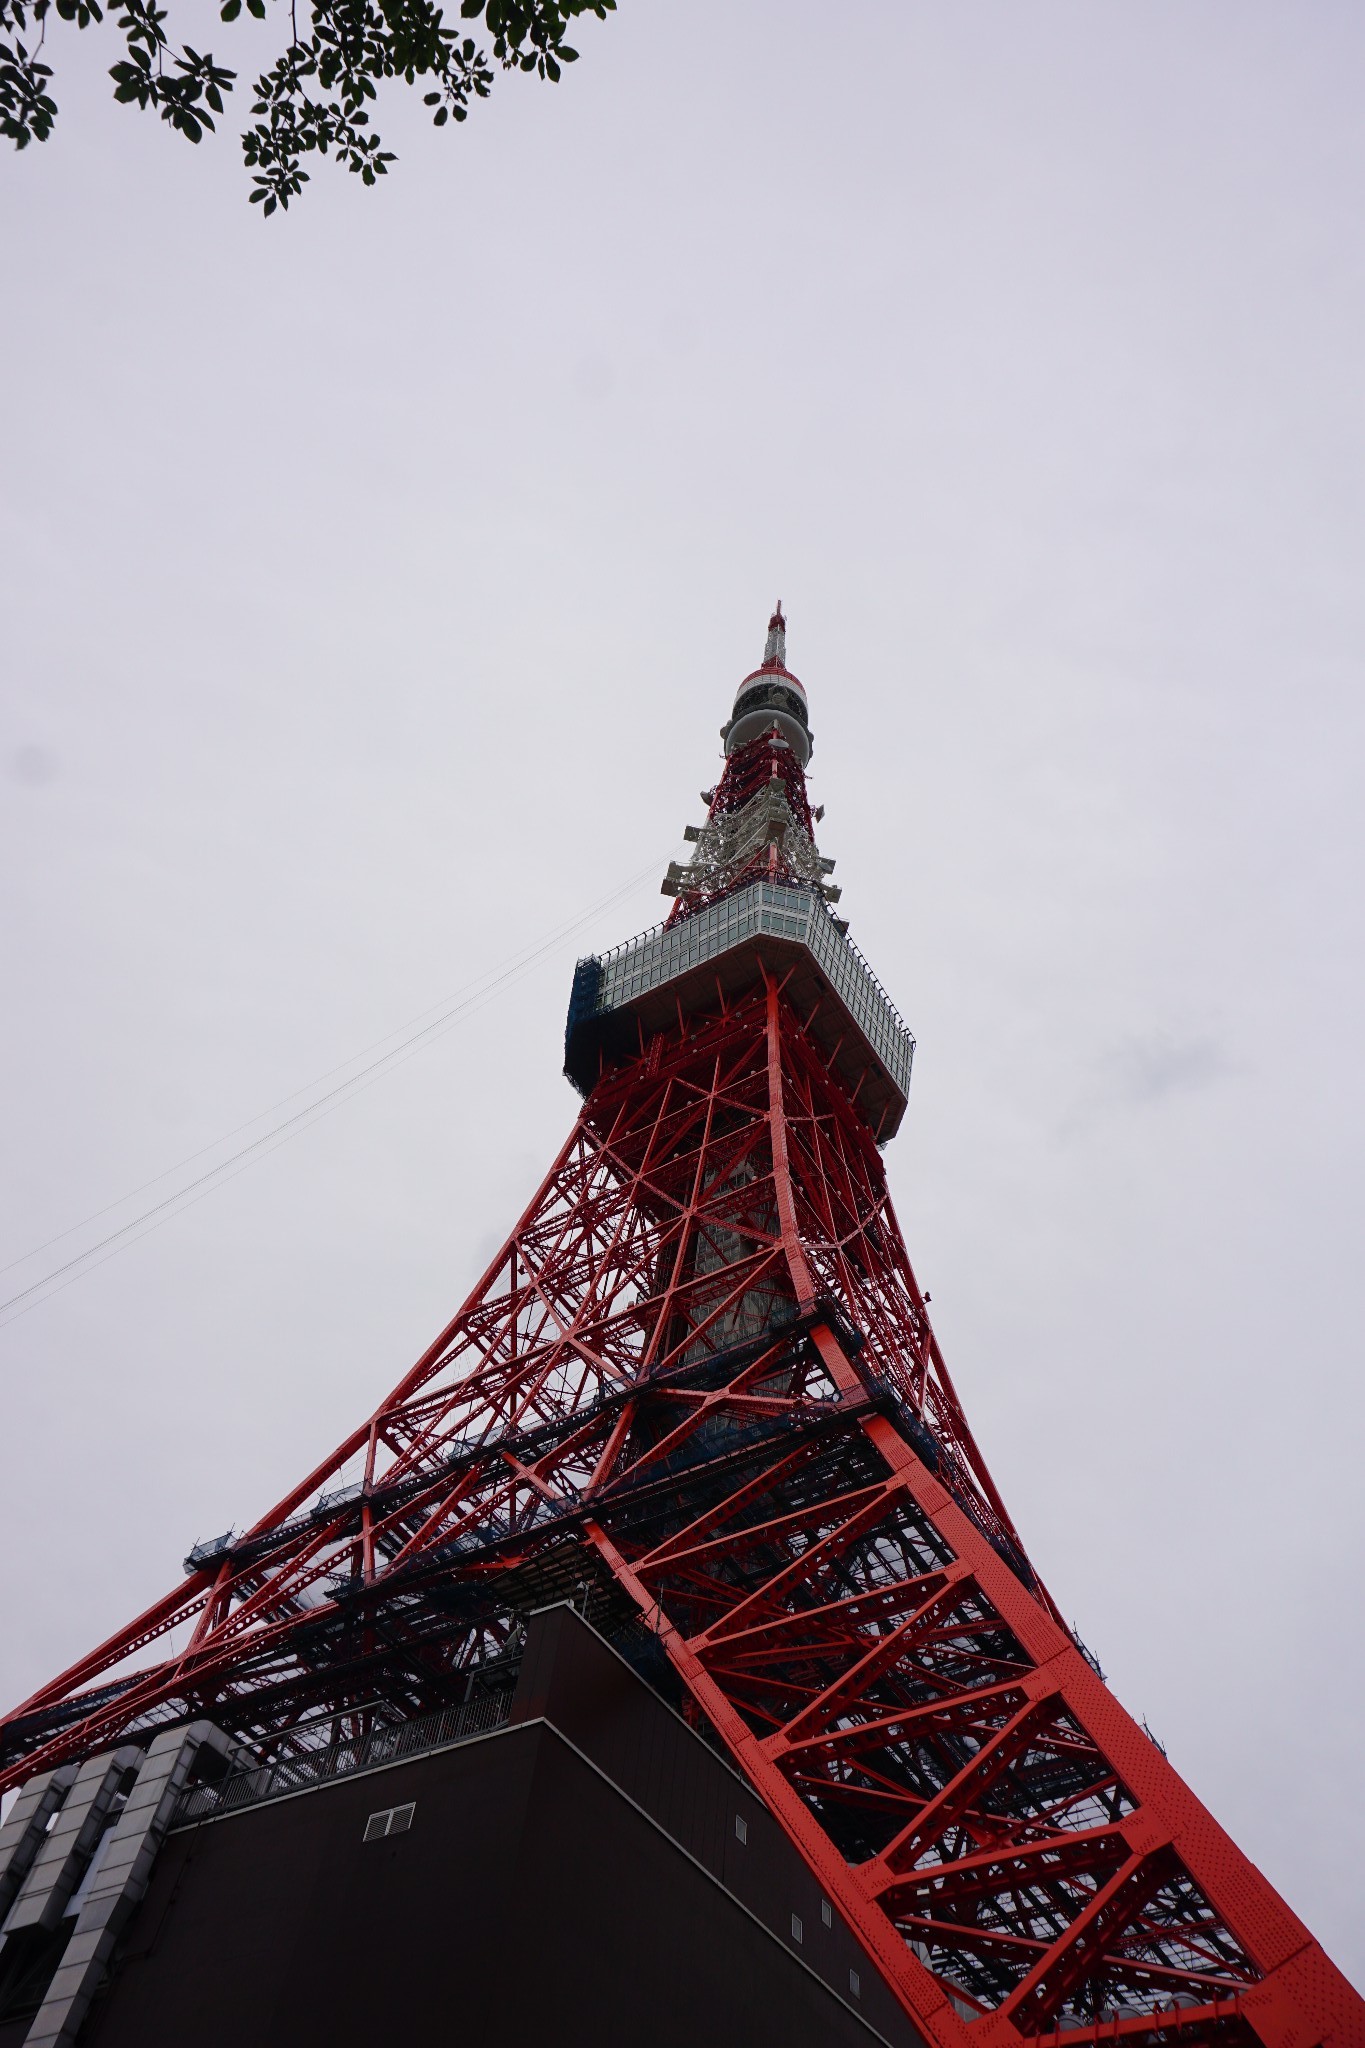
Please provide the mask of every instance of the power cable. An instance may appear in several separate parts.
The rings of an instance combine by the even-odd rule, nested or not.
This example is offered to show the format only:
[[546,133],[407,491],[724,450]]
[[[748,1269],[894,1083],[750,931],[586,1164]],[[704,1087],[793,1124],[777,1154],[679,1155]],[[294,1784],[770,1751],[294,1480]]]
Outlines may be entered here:
[[[486,973],[422,1010],[329,1069],[135,1187],[0,1267],[0,1276],[27,1263],[47,1249],[123,1207],[141,1193],[208,1154],[295,1100],[309,1093],[368,1054],[428,1016],[478,989],[489,978]],[[653,863],[573,922],[542,939],[524,958],[539,957],[540,953],[628,894],[655,871],[657,863]]]
[[[242,1124],[17,1259],[0,1271],[9,1271],[126,1203],[156,1184],[344,1070],[401,1031],[409,1034],[368,1064],[202,1174],[0,1304],[0,1327],[22,1316],[208,1194],[402,1064],[519,977],[569,935],[632,892],[660,867],[654,860],[624,884],[500,968],[423,1011]],[[434,1007],[441,1011],[430,1023],[419,1023]]]

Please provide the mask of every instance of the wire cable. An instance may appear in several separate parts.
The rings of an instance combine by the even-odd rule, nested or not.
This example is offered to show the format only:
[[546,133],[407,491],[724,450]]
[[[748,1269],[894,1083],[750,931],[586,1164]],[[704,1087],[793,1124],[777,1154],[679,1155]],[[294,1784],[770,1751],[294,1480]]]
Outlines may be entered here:
[[[521,976],[572,933],[639,887],[660,865],[656,859],[607,896],[508,962],[415,1016],[242,1124],[0,1269],[7,1272],[115,1210],[302,1095],[307,1094],[401,1032],[409,1034],[365,1066],[186,1184],[0,1304],[0,1327],[19,1318],[211,1192],[401,1065]],[[430,1023],[420,1023],[435,1007],[440,1012]]]

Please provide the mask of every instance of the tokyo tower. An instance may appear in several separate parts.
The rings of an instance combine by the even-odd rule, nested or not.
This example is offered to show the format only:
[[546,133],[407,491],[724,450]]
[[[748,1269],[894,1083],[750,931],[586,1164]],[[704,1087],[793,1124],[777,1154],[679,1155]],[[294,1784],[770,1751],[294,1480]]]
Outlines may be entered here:
[[[478,1755],[486,1786],[499,1736],[555,1715],[546,1644],[604,1660],[719,1801],[715,1841],[624,1787],[679,1852],[678,1879],[744,1911],[754,1957],[791,1958],[793,2018],[766,2034],[761,1998],[728,2033],[722,1993],[707,1990],[712,2039],[889,2039],[938,2047],[1365,2048],[1365,2003],[1115,1698],[1043,1586],[977,1446],[938,1345],[887,1192],[882,1153],[906,1114],[914,1041],[841,919],[805,781],[814,739],[780,604],[722,731],[725,760],[685,864],[669,867],[662,925],[575,969],[564,1063],[583,1105],[546,1177],[472,1295],[393,1391],[269,1513],[193,1549],[170,1593],[10,1714],[0,1727],[0,1788],[20,1788],[0,1835],[0,2042],[154,2039],[203,1957],[250,1949],[246,1898],[264,1865],[241,1863],[228,1934],[185,1904],[252,1822],[301,1830],[341,1785],[380,1787],[351,1837],[397,1859],[424,1822],[421,1762]],[[561,2040],[644,2038],[590,1987],[558,2022]],[[605,1715],[586,1680],[573,1743],[619,1791],[635,1764],[593,1749]],[[550,1919],[507,1905],[509,1956],[534,1954]],[[623,1849],[608,1859],[626,1916],[646,1868]],[[675,1956],[658,1997],[660,2042],[688,1978]],[[590,1827],[545,1823],[541,1870]],[[291,2023],[294,2040],[346,2039],[344,2017]],[[292,1903],[258,1913],[277,1932]],[[327,1968],[350,1967],[336,1936]]]

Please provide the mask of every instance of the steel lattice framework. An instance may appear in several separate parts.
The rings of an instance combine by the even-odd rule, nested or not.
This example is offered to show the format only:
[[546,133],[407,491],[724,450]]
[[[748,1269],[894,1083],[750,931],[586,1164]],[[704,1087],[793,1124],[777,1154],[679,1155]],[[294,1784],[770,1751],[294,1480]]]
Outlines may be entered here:
[[[249,1531],[199,1547],[177,1589],[7,1719],[0,1786],[173,1720],[207,1715],[265,1758],[289,1754],[317,1712],[372,1726],[459,1699],[509,1652],[527,1610],[569,1591],[606,1625],[648,1630],[694,1726],[724,1746],[756,1787],[935,2048],[1131,2041],[1344,2048],[1365,2041],[1365,2008],[1308,1933],[1110,1694],[1038,1580],[973,1439],[931,1328],[888,1195],[881,1155],[795,968],[752,946],[746,976],[691,977],[670,1021],[638,1024],[633,1048],[606,1055],[572,1133],[507,1243],[456,1317],[373,1415]],[[812,818],[777,726],[734,752],[711,816],[771,799],[775,779],[808,844]],[[779,823],[756,856],[761,872],[790,880]],[[677,897],[671,925],[714,896],[703,872]]]

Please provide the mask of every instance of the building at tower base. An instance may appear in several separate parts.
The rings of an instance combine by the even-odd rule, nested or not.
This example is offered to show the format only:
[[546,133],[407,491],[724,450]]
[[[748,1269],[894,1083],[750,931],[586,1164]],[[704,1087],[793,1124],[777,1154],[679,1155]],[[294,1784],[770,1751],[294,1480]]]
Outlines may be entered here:
[[[751,1786],[569,1605],[535,1613],[504,1685],[469,1711],[412,1727],[404,1755],[320,1753],[312,1776],[231,1769],[186,1790],[170,1819],[148,1888],[125,1927],[114,1966],[92,2001],[80,2038],[98,2048],[265,2048],[372,2048],[375,2041],[523,2040],[586,2048],[613,2043],[690,2048],[702,2040],[736,2048],[870,2048],[879,2041],[914,2048],[920,2038]],[[0,2027],[0,2048],[27,2043],[41,2010],[14,1969]]]

